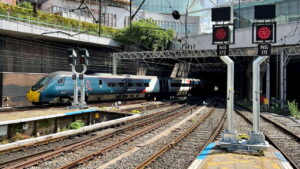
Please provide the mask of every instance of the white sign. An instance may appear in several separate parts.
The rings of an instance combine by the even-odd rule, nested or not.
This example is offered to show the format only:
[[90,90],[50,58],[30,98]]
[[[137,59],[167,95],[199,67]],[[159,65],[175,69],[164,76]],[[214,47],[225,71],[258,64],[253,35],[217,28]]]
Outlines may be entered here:
[[8,126],[6,125],[2,126],[0,126],[0,136],[4,136],[8,134],[7,133]]

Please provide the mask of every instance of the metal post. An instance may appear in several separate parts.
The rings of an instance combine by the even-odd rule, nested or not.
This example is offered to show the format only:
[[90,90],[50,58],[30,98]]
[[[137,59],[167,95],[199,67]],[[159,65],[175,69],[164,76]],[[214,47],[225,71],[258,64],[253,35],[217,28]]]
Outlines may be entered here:
[[117,62],[117,58],[114,56],[112,56],[113,61],[112,59],[113,64],[112,67],[113,65],[113,70],[112,71],[113,75],[116,75],[117,73],[117,67],[118,63]]
[[132,20],[131,22],[132,14],[132,0],[130,0],[130,15],[129,19],[130,25],[130,30],[132,26]]
[[221,60],[227,64],[227,99],[227,130],[231,132],[234,131],[233,117],[234,99],[234,62],[227,56],[220,56]]
[[252,93],[253,101],[253,132],[255,133],[259,133],[260,131],[260,65],[269,57],[267,56],[261,56],[263,57],[259,57],[253,61],[253,89]]
[[281,108],[284,108],[284,50],[281,50],[280,57],[280,98]]
[[84,74],[87,70],[87,65],[83,64],[85,65],[81,65],[83,66],[83,71],[81,73],[82,77],[81,82],[81,98],[80,105],[80,109],[82,109],[86,106],[85,97],[85,85],[84,78]]
[[74,74],[76,78],[75,77],[74,84],[74,91],[73,89],[74,93],[74,97],[72,105],[74,106],[78,106],[78,74],[77,74],[75,69],[75,65],[71,65],[72,67],[72,71]]
[[101,27],[102,21],[101,20],[102,16],[101,18],[102,12],[102,0],[99,0],[99,14],[98,18],[99,30],[99,38],[101,35]]
[[286,54],[285,56],[284,54],[284,58],[283,73],[283,108],[286,108],[287,96],[287,72],[286,68],[287,70],[287,63],[288,65],[286,57],[287,58]]
[[268,57],[266,64],[266,96],[268,100],[268,102],[267,106],[269,107],[270,103],[270,60]]

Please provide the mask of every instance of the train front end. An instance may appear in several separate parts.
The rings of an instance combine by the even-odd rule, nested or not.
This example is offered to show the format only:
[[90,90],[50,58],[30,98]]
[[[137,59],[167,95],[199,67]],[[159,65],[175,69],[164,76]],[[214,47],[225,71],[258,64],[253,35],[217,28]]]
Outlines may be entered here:
[[42,78],[34,85],[33,85],[27,93],[27,100],[32,103],[34,104],[38,104],[42,102],[41,97],[41,93],[43,90],[51,80],[53,78],[49,76],[47,76]]

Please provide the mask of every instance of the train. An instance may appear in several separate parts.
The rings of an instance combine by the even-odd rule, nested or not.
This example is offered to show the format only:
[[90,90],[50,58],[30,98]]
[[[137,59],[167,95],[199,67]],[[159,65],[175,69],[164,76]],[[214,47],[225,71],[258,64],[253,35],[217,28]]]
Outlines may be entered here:
[[[187,96],[198,90],[204,90],[203,82],[199,79],[185,78],[176,78],[153,76],[125,75],[115,75],[107,73],[94,73],[90,74],[84,75],[85,87],[86,94],[85,92],[86,101],[98,101],[117,100],[140,99],[140,98],[151,99],[167,98],[179,96]],[[49,74],[43,77],[34,84],[27,93],[27,100],[33,104],[39,104],[60,103],[71,102],[73,98],[74,82],[72,78],[73,73],[60,71]],[[78,81],[78,86],[81,87],[80,81]]]

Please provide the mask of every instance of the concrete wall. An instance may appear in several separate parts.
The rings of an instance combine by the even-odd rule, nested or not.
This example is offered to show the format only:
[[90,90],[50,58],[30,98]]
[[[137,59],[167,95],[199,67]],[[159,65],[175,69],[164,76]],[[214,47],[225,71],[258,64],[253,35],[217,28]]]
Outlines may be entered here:
[[1,73],[0,74],[0,82],[2,82],[0,85],[2,97],[1,96],[2,102],[2,107],[26,106],[32,105],[31,103],[27,101],[26,96],[27,91],[29,90],[31,86],[37,82],[37,80],[46,75],[42,73],[19,73],[7,72],[3,72]]

